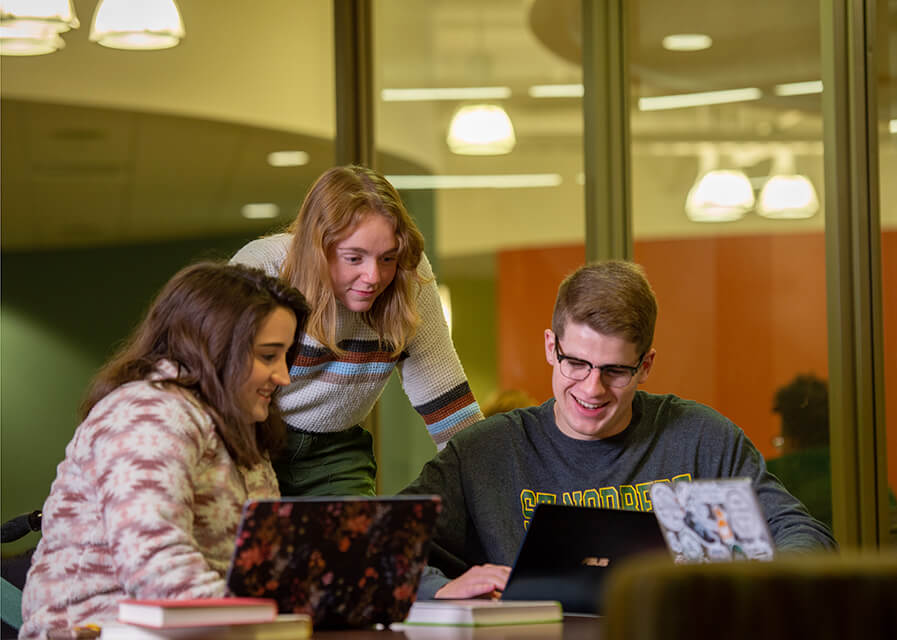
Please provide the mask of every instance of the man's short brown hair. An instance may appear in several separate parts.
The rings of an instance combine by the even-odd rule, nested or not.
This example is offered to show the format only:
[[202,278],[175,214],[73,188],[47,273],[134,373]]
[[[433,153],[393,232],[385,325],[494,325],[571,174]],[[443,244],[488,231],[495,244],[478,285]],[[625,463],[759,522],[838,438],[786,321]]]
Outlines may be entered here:
[[644,269],[638,264],[622,260],[606,260],[585,265],[566,277],[560,286],[556,300],[552,322],[552,330],[561,339],[567,322],[584,324],[599,333],[611,336],[619,336],[634,344],[640,354],[646,353],[652,345],[657,312],[657,302],[653,291],[645,276]]

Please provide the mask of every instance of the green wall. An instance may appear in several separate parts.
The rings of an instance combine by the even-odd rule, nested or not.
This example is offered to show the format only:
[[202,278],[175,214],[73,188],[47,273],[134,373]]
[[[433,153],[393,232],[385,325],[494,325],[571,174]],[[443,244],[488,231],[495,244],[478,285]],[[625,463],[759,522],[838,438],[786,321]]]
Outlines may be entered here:
[[[77,410],[92,376],[133,328],[158,290],[182,266],[200,259],[227,258],[251,237],[234,237],[120,247],[20,253],[4,252],[0,258],[0,284],[3,288],[0,309],[0,516],[3,520],[41,507],[55,476],[55,470],[78,423]],[[4,544],[3,553],[13,553],[36,544],[37,535],[33,533],[16,543]]]
[[[497,387],[495,285],[493,278],[440,278],[437,270],[438,283],[448,285],[451,294],[453,314],[453,341],[475,396],[480,403]],[[427,433],[423,420],[410,406],[395,374],[381,397],[380,407],[379,454],[378,460],[380,492],[386,494],[396,493],[417,476],[423,464],[436,453],[435,446]]]
[[478,401],[483,403],[498,386],[497,357],[497,332],[496,285],[492,275],[481,278],[447,278],[441,281],[450,288],[453,310],[453,339],[473,391]]

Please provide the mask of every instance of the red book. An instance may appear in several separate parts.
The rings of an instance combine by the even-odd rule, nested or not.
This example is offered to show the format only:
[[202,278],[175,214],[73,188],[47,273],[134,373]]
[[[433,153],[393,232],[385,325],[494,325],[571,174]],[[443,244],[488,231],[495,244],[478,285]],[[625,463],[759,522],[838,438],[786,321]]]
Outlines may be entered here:
[[200,626],[208,625],[246,624],[273,621],[277,615],[277,607],[274,600],[258,598],[216,598],[180,600],[171,599],[155,600],[145,600],[127,599],[119,602],[119,621],[155,628]]

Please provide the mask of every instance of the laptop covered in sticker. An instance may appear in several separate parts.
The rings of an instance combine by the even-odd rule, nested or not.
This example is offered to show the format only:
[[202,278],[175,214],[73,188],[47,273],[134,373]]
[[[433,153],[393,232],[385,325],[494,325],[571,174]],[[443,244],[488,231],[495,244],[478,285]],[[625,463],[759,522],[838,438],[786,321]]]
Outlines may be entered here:
[[772,560],[774,556],[774,543],[750,478],[728,478],[724,479],[699,479],[688,482],[656,483],[649,488],[655,514],[675,561],[681,563],[722,562],[736,560]]

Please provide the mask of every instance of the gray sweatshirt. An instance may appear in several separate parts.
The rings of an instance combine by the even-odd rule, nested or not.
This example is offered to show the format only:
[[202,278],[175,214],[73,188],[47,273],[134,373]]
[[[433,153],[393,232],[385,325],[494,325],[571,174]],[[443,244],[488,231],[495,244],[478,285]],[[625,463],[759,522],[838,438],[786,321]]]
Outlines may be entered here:
[[431,598],[442,585],[474,565],[488,563],[512,565],[537,502],[545,502],[652,511],[648,487],[656,481],[676,481],[703,478],[751,477],[778,551],[833,549],[838,546],[827,527],[811,517],[805,508],[767,470],[762,456],[740,428],[712,408],[672,395],[654,395],[639,390],[634,398],[632,421],[623,432],[605,439],[590,441],[572,439],[559,431],[554,420],[554,399],[540,405],[493,416],[457,434],[402,493],[439,494],[443,499],[443,509],[438,522],[428,569],[419,588],[418,599]]

